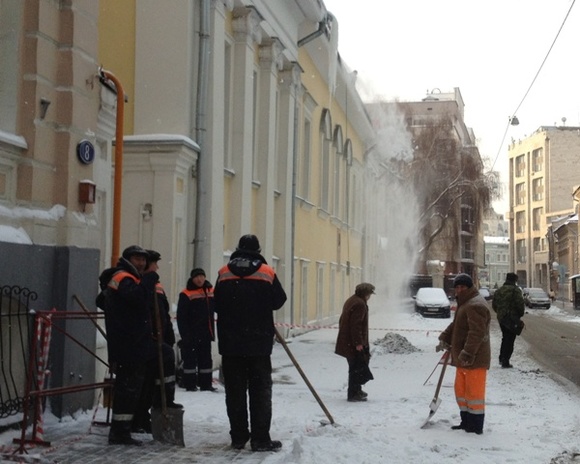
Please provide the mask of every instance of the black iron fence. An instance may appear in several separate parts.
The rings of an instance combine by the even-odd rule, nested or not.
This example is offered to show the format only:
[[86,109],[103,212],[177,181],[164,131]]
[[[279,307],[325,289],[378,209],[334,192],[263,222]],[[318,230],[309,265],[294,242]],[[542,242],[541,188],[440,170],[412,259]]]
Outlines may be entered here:
[[31,342],[33,317],[30,313],[30,303],[37,299],[37,294],[24,287],[4,285],[0,287],[0,419],[8,417],[22,412],[26,388],[28,371],[27,369]]

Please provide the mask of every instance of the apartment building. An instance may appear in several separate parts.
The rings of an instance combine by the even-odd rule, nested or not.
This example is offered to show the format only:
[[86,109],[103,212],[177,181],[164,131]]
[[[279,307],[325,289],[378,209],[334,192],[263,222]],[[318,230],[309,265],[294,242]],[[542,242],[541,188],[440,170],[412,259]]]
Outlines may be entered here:
[[484,267],[480,269],[479,275],[480,285],[492,288],[497,288],[502,285],[508,272],[510,272],[509,245],[509,230],[508,223],[503,214],[497,213],[491,208],[486,211],[483,220],[484,246],[484,254],[485,256]]
[[539,287],[549,290],[552,265],[547,238],[548,228],[550,222],[547,218],[566,215],[574,212],[572,202],[574,188],[578,183],[578,166],[577,161],[580,150],[580,127],[570,127],[542,126],[525,139],[513,142],[508,147],[509,164],[510,228],[510,264],[519,277],[520,286]]
[[[441,92],[438,88],[431,91],[420,101],[376,104],[386,111],[392,111],[394,106],[404,115],[406,128],[413,140],[414,158],[429,159],[429,167],[413,173],[413,179],[420,177],[424,186],[442,185],[436,193],[432,192],[422,200],[422,214],[430,208],[427,217],[445,217],[445,222],[436,219],[423,223],[423,251],[416,257],[415,272],[433,274],[436,281],[445,286],[450,286],[450,276],[463,272],[468,273],[477,281],[479,268],[483,266],[483,239],[482,218],[489,199],[481,198],[471,176],[482,172],[482,163],[473,130],[466,125],[464,119],[465,106],[459,87],[449,92]],[[453,169],[457,170],[456,189],[447,191],[446,199],[435,205],[431,203],[454,180],[444,178]],[[441,221],[444,225],[428,246],[424,245],[429,239],[429,235],[438,228]],[[421,196],[421,186],[417,186],[417,195]]]

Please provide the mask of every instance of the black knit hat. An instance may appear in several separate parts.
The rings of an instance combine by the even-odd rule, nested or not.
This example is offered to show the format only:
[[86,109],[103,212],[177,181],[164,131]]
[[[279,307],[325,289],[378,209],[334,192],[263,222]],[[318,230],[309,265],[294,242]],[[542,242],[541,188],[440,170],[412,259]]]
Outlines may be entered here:
[[236,249],[238,251],[247,251],[260,252],[261,250],[258,238],[252,234],[248,234],[243,236],[239,239],[239,243]]
[[469,288],[473,287],[473,281],[471,277],[467,274],[463,273],[457,275],[454,279],[453,286],[456,287],[460,285],[463,285]]
[[132,256],[137,255],[144,256],[147,260],[149,257],[149,253],[143,248],[137,245],[132,245],[128,247],[123,251],[122,256],[124,259],[129,260]]
[[506,282],[512,283],[516,283],[518,281],[518,277],[517,274],[510,272],[506,274]]
[[203,275],[205,278],[206,274],[205,271],[201,268],[195,268],[191,271],[190,276],[192,279],[196,277],[196,276]]

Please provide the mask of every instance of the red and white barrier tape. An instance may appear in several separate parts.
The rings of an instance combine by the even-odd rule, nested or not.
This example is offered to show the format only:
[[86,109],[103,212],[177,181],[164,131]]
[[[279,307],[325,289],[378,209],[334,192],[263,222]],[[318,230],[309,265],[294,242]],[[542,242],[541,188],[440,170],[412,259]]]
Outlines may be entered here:
[[[338,324],[330,325],[319,325],[297,324],[281,323],[275,322],[274,325],[278,327],[290,328],[319,329],[338,329]],[[370,327],[369,330],[385,331],[396,332],[426,332],[427,336],[432,330],[416,329],[387,328],[376,328]]]

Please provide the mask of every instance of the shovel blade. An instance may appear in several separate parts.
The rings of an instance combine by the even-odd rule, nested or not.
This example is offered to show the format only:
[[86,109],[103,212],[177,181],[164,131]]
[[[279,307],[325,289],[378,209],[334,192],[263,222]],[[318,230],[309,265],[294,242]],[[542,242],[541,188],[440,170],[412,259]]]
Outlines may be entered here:
[[429,407],[430,407],[430,411],[428,416],[421,426],[422,429],[426,427],[431,419],[434,415],[442,401],[440,398],[435,398],[437,399],[433,399]]
[[151,417],[152,435],[154,440],[183,447],[185,446],[183,432],[183,418],[184,410],[180,408],[168,408],[165,413],[159,408],[154,408],[151,412]]
[[437,410],[442,401],[441,398],[436,398],[438,399],[433,399],[429,406],[431,413],[433,413],[434,414]]

